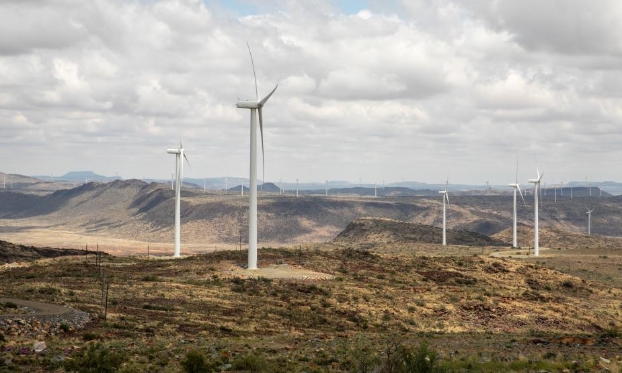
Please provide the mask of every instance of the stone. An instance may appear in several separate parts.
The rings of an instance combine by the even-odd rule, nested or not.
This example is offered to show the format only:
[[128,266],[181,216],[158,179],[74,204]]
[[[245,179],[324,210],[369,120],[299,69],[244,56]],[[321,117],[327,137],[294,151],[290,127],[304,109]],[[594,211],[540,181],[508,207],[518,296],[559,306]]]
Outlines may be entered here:
[[39,353],[47,349],[47,347],[45,341],[39,341],[34,343],[33,349],[35,353]]

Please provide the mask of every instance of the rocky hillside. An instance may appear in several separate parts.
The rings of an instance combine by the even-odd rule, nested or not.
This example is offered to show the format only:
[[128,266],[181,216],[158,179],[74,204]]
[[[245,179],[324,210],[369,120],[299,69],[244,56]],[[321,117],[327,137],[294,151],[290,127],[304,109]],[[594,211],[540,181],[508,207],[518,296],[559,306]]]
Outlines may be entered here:
[[[8,219],[10,224],[0,224],[0,233],[10,233],[8,226],[39,227],[154,242],[170,242],[173,236],[174,195],[168,186],[136,180],[117,181],[107,183],[89,183],[73,188],[43,195],[17,193],[10,190],[0,190],[0,219]],[[362,217],[377,217],[430,226],[429,231],[423,231],[410,238],[429,242],[439,242],[438,230],[442,223],[442,200],[436,196],[370,198],[366,197],[306,196],[296,197],[265,192],[259,195],[259,241],[267,245],[329,241],[343,231],[350,222]],[[247,231],[248,195],[240,196],[236,191],[226,194],[183,189],[181,202],[182,240],[188,243],[235,243],[246,240]],[[592,216],[592,231],[595,235],[622,236],[622,197],[586,198],[558,198],[557,202],[550,196],[543,196],[540,215],[540,227],[581,234],[585,231],[586,221],[585,206],[596,207]],[[470,196],[461,195],[451,198],[451,206],[447,212],[449,240],[453,244],[468,244],[482,241],[458,232],[467,231],[492,236],[511,227],[512,197],[508,195]],[[528,227],[532,225],[533,206],[520,204],[518,209],[519,223]],[[509,244],[511,238],[506,234],[496,238]]]
[[78,255],[83,255],[86,253],[82,250],[51,248],[47,247],[37,247],[20,245],[0,240],[0,263],[4,264],[22,261],[27,261],[46,258],[51,258],[63,256]]
[[[390,219],[374,218],[360,218],[353,221],[336,237],[334,241],[344,243],[352,242],[361,243],[391,243],[400,242],[423,243],[434,243],[438,244],[442,243],[442,228],[422,224],[399,221]],[[507,246],[504,242],[479,233],[461,230],[447,229],[447,242],[454,245],[483,246]]]

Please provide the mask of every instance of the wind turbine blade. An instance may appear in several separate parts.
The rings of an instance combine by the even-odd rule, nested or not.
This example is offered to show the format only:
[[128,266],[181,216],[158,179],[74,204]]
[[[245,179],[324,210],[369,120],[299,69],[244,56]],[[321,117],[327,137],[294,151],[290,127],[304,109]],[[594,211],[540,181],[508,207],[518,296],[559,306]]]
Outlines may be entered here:
[[448,199],[448,194],[446,191],[445,195],[446,201],[447,199],[448,208],[450,207],[449,198]]
[[180,182],[180,188],[183,184],[183,160],[180,158],[181,154],[178,154],[177,157],[177,161],[180,165],[180,176],[179,174]]
[[183,156],[187,163],[190,168],[191,168],[191,166],[185,152],[183,152]]
[[526,206],[526,203],[524,197],[518,184],[516,184],[516,186],[523,201],[525,206]]
[[256,96],[257,100],[259,100],[258,90],[257,83],[255,68],[254,62],[249,44],[247,41],[247,45],[249,53],[251,60],[253,71],[255,84]]
[[265,183],[265,159],[264,146],[263,127],[262,108],[260,105],[258,109],[259,123],[260,135],[261,139],[262,159],[262,183]]
[[[518,186],[518,153],[516,156],[516,180],[515,182]],[[520,189],[519,190],[520,192]]]
[[259,107],[263,106],[268,100],[276,90],[278,87],[278,83],[273,90],[265,97],[259,102]]

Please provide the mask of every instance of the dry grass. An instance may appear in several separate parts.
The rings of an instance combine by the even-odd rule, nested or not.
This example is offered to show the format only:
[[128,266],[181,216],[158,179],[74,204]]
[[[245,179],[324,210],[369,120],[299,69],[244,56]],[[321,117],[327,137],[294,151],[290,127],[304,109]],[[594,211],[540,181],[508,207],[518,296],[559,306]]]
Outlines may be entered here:
[[[444,250],[437,245],[423,244],[401,253],[389,244],[379,244],[370,251],[343,244],[308,245],[305,249],[260,249],[260,267],[304,269],[333,276],[332,280],[301,281],[282,278],[242,278],[239,266],[246,261],[246,252],[218,252],[177,260],[148,260],[144,258],[114,257],[104,259],[105,273],[111,284],[108,321],[96,320],[87,329],[48,338],[51,348],[84,344],[83,335],[92,335],[135,356],[132,364],[149,371],[177,371],[179,362],[173,357],[195,348],[222,361],[231,361],[253,354],[262,356],[279,371],[324,370],[349,371],[350,349],[356,340],[374,351],[381,351],[396,340],[416,342],[426,339],[441,354],[444,364],[459,364],[461,358],[481,364],[493,361],[503,367],[522,360],[535,362],[562,356],[588,366],[595,366],[599,355],[614,360],[622,346],[619,338],[608,338],[619,324],[622,311],[622,282],[604,283],[561,272],[536,260],[502,259],[457,252],[453,255],[431,256],[427,253]],[[83,257],[40,261],[29,266],[0,272],[5,295],[63,304],[97,314],[102,314],[100,287],[93,262],[86,264]],[[11,344],[23,343],[18,337],[6,336]],[[608,257],[607,261],[622,264],[620,256]],[[54,292],[40,292],[35,289],[51,287],[59,290]],[[573,337],[565,340],[555,339],[563,336]]]

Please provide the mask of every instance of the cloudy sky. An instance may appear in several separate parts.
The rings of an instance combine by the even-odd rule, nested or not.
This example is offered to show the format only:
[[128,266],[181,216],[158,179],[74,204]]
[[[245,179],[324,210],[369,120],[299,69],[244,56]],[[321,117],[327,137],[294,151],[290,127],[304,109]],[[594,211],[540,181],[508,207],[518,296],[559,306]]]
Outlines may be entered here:
[[165,149],[177,145],[181,134],[192,168],[185,173],[187,177],[248,176],[249,110],[236,109],[235,102],[255,97],[252,69],[246,42],[252,47],[260,95],[265,95],[278,83],[279,87],[264,109],[266,180],[279,181],[361,180],[368,183],[414,180],[438,184],[450,172],[450,183],[505,183],[514,181],[516,154],[520,160],[519,183],[535,175],[536,159],[548,183],[585,179],[622,181],[622,3],[618,0],[581,1],[575,0],[405,0],[401,1],[295,0],[4,0],[0,2],[0,172],[57,175],[80,169],[127,178],[169,178],[175,162]]

